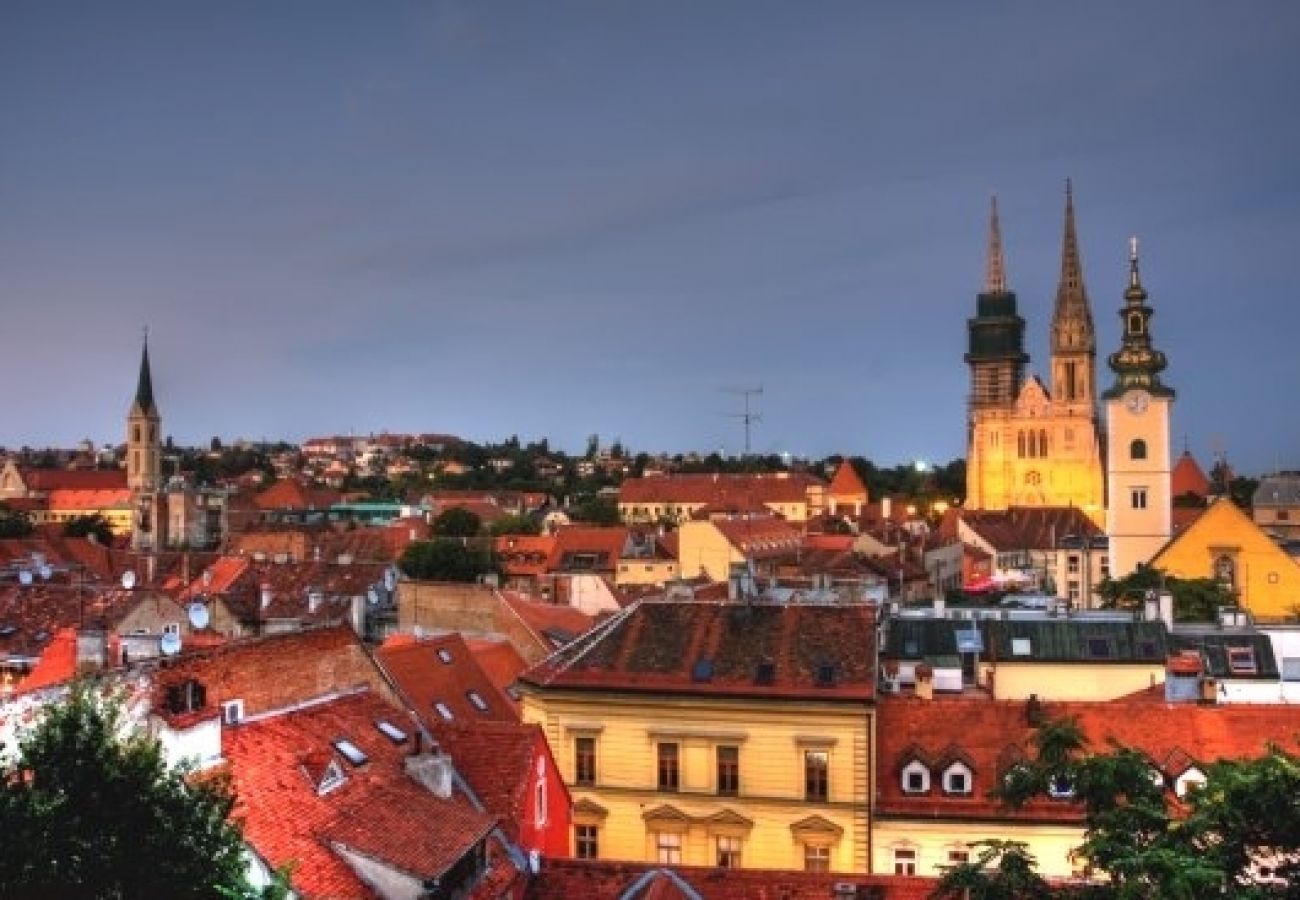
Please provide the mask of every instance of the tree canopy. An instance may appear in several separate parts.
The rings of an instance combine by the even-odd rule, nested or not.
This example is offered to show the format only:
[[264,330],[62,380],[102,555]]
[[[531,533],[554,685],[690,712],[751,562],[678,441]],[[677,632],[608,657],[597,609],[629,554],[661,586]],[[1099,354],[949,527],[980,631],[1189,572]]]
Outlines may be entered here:
[[470,510],[462,507],[452,507],[438,514],[431,522],[431,529],[434,534],[445,537],[474,537],[480,532],[482,525],[480,517]]
[[1119,579],[1104,578],[1097,588],[1104,606],[1123,608],[1136,608],[1150,592],[1168,590],[1173,596],[1174,616],[1177,621],[1215,621],[1219,607],[1234,607],[1238,604],[1235,594],[1220,581],[1210,578],[1182,578],[1167,574],[1164,570],[1140,563],[1133,572]]
[[164,897],[191,898],[256,897],[247,881],[241,831],[228,819],[235,800],[225,779],[201,777],[167,766],[158,741],[139,731],[126,736],[120,704],[104,697],[89,683],[78,683],[65,701],[48,707],[41,722],[21,741],[16,761],[5,768],[0,789],[0,831],[4,836],[4,851],[0,853],[0,897],[91,898]]
[[399,566],[407,577],[423,580],[462,582],[476,582],[482,575],[499,574],[499,569],[487,549],[468,545],[462,540],[451,538],[441,538],[430,541],[415,542],[408,545],[399,562]]
[[63,535],[70,537],[92,537],[101,544],[106,545],[110,544],[113,538],[112,527],[102,514],[95,513],[93,514],[76,516],[66,522],[63,529]]
[[[1044,721],[1035,736],[1036,756],[1010,769],[995,794],[1009,807],[1020,807],[1036,797],[1070,797],[1084,807],[1085,837],[1077,853],[1092,873],[1105,878],[1083,887],[1059,887],[1051,896],[1128,899],[1155,897],[1188,900],[1209,897],[1260,898],[1300,898],[1300,757],[1274,745],[1254,759],[1224,759],[1207,766],[1205,783],[1174,803],[1161,774],[1141,751],[1114,744],[1106,752],[1086,753],[1086,738],[1074,719]],[[1027,854],[1005,846],[994,842],[972,862],[949,869],[934,897],[955,900],[967,889],[971,898],[1039,897],[1037,883],[1024,870]],[[1007,884],[1020,886],[1006,893]]]
[[15,510],[7,504],[0,502],[0,538],[23,537],[32,534],[33,528],[29,515],[20,510]]

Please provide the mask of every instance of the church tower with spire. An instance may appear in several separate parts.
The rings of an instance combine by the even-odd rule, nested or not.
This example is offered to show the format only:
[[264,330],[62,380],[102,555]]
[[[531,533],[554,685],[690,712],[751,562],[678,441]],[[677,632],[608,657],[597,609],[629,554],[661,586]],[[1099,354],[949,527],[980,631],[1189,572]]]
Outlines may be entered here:
[[133,547],[143,549],[159,546],[157,536],[160,528],[161,482],[161,416],[154,396],[148,349],[147,333],[144,340],[135,397],[127,415],[127,440],[126,444],[127,484],[132,492],[136,513],[133,531]]
[[971,390],[968,407],[967,508],[1000,511],[1013,507],[1076,507],[1100,525],[1104,515],[1105,493],[1101,438],[1095,393],[1095,334],[1082,274],[1071,186],[1067,183],[1061,275],[1051,329],[1051,387],[1025,372],[1024,321],[1017,313],[1015,294],[1008,290],[997,206],[991,211],[986,289],[977,296],[977,315],[968,321],[968,351],[965,357],[971,371]]
[[1110,438],[1107,459],[1109,494],[1107,530],[1110,540],[1109,562],[1112,577],[1119,578],[1131,573],[1139,563],[1148,562],[1169,539],[1172,532],[1170,414],[1175,391],[1162,383],[1160,374],[1167,366],[1165,355],[1152,345],[1150,322],[1153,312],[1140,278],[1136,237],[1130,241],[1129,280],[1120,314],[1123,327],[1120,349],[1108,357],[1109,365],[1116,378],[1104,396]]

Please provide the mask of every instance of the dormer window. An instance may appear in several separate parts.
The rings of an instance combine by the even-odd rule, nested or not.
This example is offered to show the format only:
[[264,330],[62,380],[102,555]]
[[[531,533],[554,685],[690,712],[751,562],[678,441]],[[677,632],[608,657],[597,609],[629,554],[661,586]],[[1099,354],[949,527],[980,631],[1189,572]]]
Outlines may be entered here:
[[445,664],[451,664],[453,661],[453,657],[449,650],[441,648],[437,650],[437,655],[440,661]]
[[1074,788],[1072,779],[1066,774],[1059,773],[1052,776],[1049,782],[1048,791],[1049,795],[1055,799],[1071,799],[1074,795]]
[[1189,791],[1199,788],[1206,783],[1206,775],[1199,768],[1192,766],[1185,771],[1175,782],[1174,788],[1176,793],[1179,797],[1185,797]]
[[335,789],[342,786],[346,778],[337,760],[331,759],[325,768],[317,785],[317,795],[324,795]]
[[942,780],[944,793],[952,795],[968,795],[972,793],[973,779],[973,773],[968,766],[960,762],[954,762],[944,771]]
[[1256,659],[1253,647],[1227,647],[1227,656],[1229,672],[1234,675],[1254,675],[1258,673]]
[[918,760],[914,760],[903,768],[901,775],[902,788],[905,794],[919,794],[928,793],[930,789],[930,772],[927,766]]
[[469,690],[466,695],[470,702],[481,712],[487,712],[489,708],[487,703],[482,696],[475,691]]

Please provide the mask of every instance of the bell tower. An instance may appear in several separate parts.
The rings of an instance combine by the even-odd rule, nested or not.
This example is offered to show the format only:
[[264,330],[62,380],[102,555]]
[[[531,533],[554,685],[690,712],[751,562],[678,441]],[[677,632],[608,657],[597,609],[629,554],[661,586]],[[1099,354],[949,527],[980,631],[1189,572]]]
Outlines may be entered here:
[[1165,354],[1153,348],[1150,325],[1153,312],[1140,279],[1137,238],[1130,239],[1129,281],[1120,315],[1123,326],[1120,350],[1109,356],[1108,363],[1116,378],[1104,395],[1109,436],[1107,459],[1108,490],[1107,530],[1110,540],[1110,575],[1117,578],[1131,573],[1139,563],[1148,562],[1172,535],[1170,417],[1175,391],[1163,384],[1159,375],[1167,366]]
[[964,358],[970,368],[969,420],[972,425],[977,411],[993,408],[1010,408],[1019,392],[1029,357],[1024,351],[1025,320],[1017,314],[1016,294],[1008,289],[996,197],[992,197],[990,214],[986,277],[983,290],[978,294],[976,316],[968,320],[968,351]]
[[1074,414],[1086,414],[1096,421],[1095,357],[1096,353],[1095,330],[1083,277],[1076,230],[1071,182],[1066,180],[1066,201],[1061,268],[1051,328],[1051,396],[1054,402],[1062,405]]
[[127,416],[126,458],[127,462],[127,485],[131,490],[136,511],[132,543],[137,549],[160,548],[161,447],[161,417],[154,397],[146,331],[143,347],[135,397]]

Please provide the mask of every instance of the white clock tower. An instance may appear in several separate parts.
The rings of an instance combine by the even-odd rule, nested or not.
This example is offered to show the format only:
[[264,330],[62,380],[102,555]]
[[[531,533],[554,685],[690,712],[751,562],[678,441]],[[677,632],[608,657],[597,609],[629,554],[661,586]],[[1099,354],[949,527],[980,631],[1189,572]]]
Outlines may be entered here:
[[1153,312],[1139,278],[1137,238],[1130,241],[1130,279],[1120,314],[1123,324],[1121,348],[1108,359],[1115,376],[1114,385],[1104,393],[1108,436],[1107,467],[1107,531],[1109,538],[1109,571],[1112,578],[1120,578],[1132,572],[1138,564],[1148,562],[1171,537],[1171,495],[1170,414],[1175,392],[1160,381],[1159,373],[1167,367],[1165,355],[1152,347],[1150,323]]

